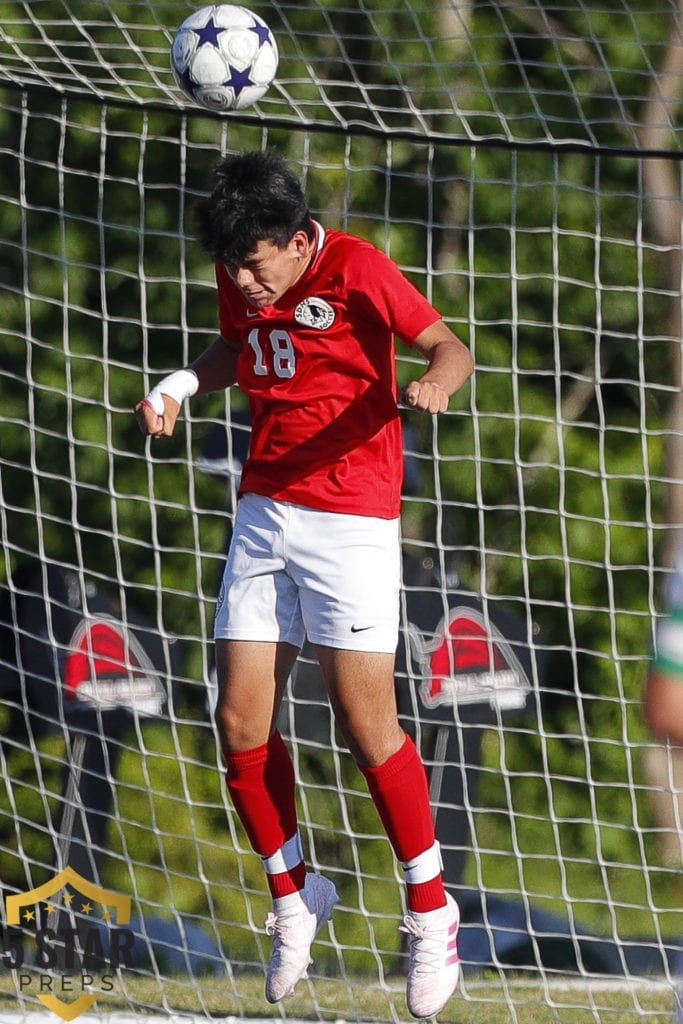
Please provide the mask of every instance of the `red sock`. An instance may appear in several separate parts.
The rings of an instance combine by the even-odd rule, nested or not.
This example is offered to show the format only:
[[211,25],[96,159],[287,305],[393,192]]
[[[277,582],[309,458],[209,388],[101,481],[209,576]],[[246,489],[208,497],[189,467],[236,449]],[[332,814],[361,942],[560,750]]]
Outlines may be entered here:
[[273,856],[289,842],[288,851],[295,845],[291,842],[298,833],[295,793],[295,776],[289,752],[279,732],[275,732],[267,743],[251,750],[235,752],[223,751],[226,768],[226,781],[233,805],[244,827],[254,851],[271,862],[266,864],[267,878],[271,894],[276,898],[302,889],[305,881],[305,866],[302,859],[294,865],[290,854],[281,865],[283,869],[273,873],[269,870],[278,859]]
[[[444,906],[446,901],[441,870],[437,865],[438,855],[426,773],[423,763],[412,739],[407,736],[402,747],[383,764],[375,767],[360,767],[367,780],[369,790],[396,856],[409,873],[421,880],[407,883],[407,902],[410,910],[424,912]],[[429,877],[423,879],[425,871],[421,864],[426,866]]]

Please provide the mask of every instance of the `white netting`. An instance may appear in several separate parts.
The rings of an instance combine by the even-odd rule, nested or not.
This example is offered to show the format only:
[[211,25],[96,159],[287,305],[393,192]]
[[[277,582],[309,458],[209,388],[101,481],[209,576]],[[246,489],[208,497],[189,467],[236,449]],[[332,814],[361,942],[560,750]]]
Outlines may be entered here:
[[[262,975],[270,944],[260,931],[268,906],[261,870],[225,797],[210,715],[212,614],[246,432],[240,394],[193,399],[174,440],[145,443],[130,410],[152,381],[198,354],[216,330],[212,272],[192,240],[191,208],[219,151],[276,146],[301,167],[317,218],[373,239],[404,267],[474,350],[476,377],[438,422],[407,413],[404,622],[398,674],[401,708],[427,759],[449,884],[463,904],[464,989],[453,1012],[482,1020],[496,1006],[516,1019],[559,1020],[583,1008],[594,1019],[634,1020],[669,1007],[674,948],[680,941],[680,757],[655,745],[642,722],[641,695],[670,537],[683,518],[679,510],[680,172],[677,154],[679,15],[676,3],[361,5],[276,3],[256,8],[276,33],[283,57],[277,83],[255,110],[219,118],[189,107],[172,85],[167,53],[174,28],[192,8],[182,3],[0,3],[2,354],[0,358],[0,523],[2,543],[0,870],[4,898],[39,886],[65,864],[132,898],[136,955],[97,1006],[263,1016]],[[314,666],[304,651],[282,725],[295,740],[303,837],[310,862],[334,878],[344,901],[317,947],[311,982],[282,1012],[291,1016],[396,1019],[404,1016],[399,876],[361,778],[338,742]],[[78,679],[84,618],[119,650],[112,621],[125,624],[124,660],[139,668],[137,715],[106,709],[74,717],[63,687]],[[36,1006],[35,966],[28,982],[7,970],[6,1006]],[[471,641],[454,655],[437,628],[447,614]],[[481,632],[496,639],[496,673],[481,674]],[[398,373],[405,379],[414,362],[402,348]],[[569,973],[582,987],[559,985]]]
[[[585,144],[635,144],[648,123],[643,102],[671,46],[680,45],[680,14],[677,0],[613,0],[609,3],[542,4],[537,0],[499,0],[475,4],[472,0],[442,0],[438,3],[335,4],[281,1],[252,5],[276,34],[282,56],[277,81],[258,106],[257,118],[274,119],[279,123],[436,135],[443,138],[527,140],[576,140]],[[169,67],[169,44],[178,25],[197,5],[180,2],[100,2],[96,0],[34,0],[30,3],[4,3],[0,42],[0,81],[104,100],[188,110],[190,106],[175,85]],[[672,133],[668,145],[677,146],[676,102],[663,100],[659,125]]]

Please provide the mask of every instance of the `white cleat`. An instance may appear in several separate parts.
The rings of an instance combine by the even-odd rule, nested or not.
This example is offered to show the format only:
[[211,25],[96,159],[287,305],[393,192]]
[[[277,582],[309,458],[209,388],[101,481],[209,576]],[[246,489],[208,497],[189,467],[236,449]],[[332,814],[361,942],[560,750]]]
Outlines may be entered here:
[[420,1019],[431,1017],[439,1013],[454,993],[459,980],[460,968],[457,946],[457,935],[459,924],[459,909],[454,899],[448,893],[446,906],[435,911],[417,915],[410,913],[405,916],[403,930],[409,934],[409,961],[406,997],[408,1008],[413,1017]]
[[310,952],[313,941],[324,924],[328,921],[339,898],[334,884],[323,876],[308,872],[302,895],[304,906],[287,915],[270,913],[265,922],[266,934],[274,936],[274,947],[271,962],[267,973],[265,991],[266,999],[272,1004],[293,993],[297,981],[307,976],[307,970],[311,960]]

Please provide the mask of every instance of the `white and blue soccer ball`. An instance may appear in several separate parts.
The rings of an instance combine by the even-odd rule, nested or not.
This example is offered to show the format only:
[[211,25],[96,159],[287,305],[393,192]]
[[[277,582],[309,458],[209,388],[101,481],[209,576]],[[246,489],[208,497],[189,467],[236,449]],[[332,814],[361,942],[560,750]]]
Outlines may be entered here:
[[246,8],[230,4],[215,4],[200,8],[184,20],[174,38],[171,51],[171,65],[178,87],[192,100],[201,106],[213,111],[241,110],[256,102],[263,96],[275,77],[279,59],[277,44],[267,24],[258,16]]

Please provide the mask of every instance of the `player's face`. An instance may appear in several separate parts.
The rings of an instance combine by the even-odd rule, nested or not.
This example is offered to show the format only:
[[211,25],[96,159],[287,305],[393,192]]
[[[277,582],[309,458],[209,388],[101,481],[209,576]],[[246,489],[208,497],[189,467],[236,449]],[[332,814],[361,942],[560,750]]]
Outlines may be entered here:
[[312,250],[312,245],[304,232],[297,232],[284,249],[269,241],[260,241],[254,251],[247,255],[239,266],[226,265],[228,274],[250,304],[257,308],[261,308],[275,304],[299,278],[308,264]]

